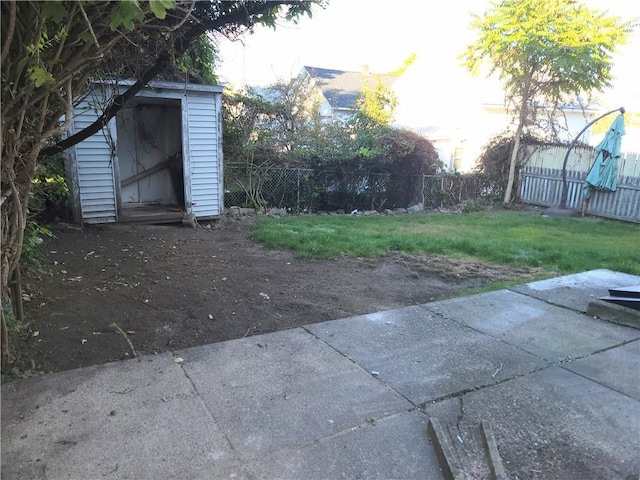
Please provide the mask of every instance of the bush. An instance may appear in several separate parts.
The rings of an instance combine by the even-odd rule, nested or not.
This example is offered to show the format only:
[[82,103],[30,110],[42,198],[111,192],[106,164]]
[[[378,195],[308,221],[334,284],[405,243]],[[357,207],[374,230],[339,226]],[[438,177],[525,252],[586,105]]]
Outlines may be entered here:
[[443,170],[436,149],[427,139],[410,131],[385,127],[378,127],[357,133],[350,150],[351,156],[338,160],[316,163],[313,179],[318,188],[313,209],[326,210],[344,209],[379,210],[386,208],[405,207],[422,201],[423,175],[433,175]]
[[56,219],[61,220],[70,220],[72,216],[69,192],[64,173],[64,161],[62,156],[58,156],[50,158],[46,161],[39,164],[33,180],[31,193],[29,201],[29,211],[32,219],[40,223],[46,223]]
[[[482,152],[476,164],[476,171],[485,175],[488,180],[493,184],[494,188],[493,195],[497,197],[503,197],[508,182],[508,178],[511,156],[515,139],[512,133],[507,132],[498,135],[491,139]],[[532,145],[549,145],[558,143],[550,143],[532,135],[525,135],[521,140],[517,159],[515,177],[519,178],[518,173],[520,166],[526,162],[526,147]],[[519,191],[516,185],[514,191]]]

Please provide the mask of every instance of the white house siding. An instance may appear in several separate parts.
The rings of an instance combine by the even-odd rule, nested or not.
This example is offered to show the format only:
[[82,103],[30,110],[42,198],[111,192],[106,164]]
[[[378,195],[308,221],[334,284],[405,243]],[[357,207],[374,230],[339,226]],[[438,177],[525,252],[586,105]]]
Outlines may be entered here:
[[[72,168],[76,171],[72,173],[79,196],[81,220],[86,223],[107,223],[116,221],[116,194],[114,176],[114,152],[109,143],[111,141],[116,142],[114,125],[111,121],[109,127],[104,129],[76,145],[73,149],[72,156],[74,160]],[[71,133],[80,131],[92,124],[97,118],[97,113],[88,104],[92,97],[88,97],[79,104],[74,111],[74,115]]]
[[192,213],[198,218],[214,216],[221,214],[223,208],[220,194],[221,171],[219,159],[221,141],[220,116],[216,95],[209,92],[194,92],[187,97],[188,139],[190,166],[190,199]]

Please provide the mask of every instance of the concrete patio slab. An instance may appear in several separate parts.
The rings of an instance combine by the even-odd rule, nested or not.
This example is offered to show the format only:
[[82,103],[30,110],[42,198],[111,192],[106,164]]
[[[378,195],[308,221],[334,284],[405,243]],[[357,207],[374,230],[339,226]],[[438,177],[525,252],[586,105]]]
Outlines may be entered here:
[[600,350],[640,338],[640,330],[614,324],[586,316],[564,308],[551,305],[543,301],[518,293],[506,290],[502,290],[426,304],[425,308],[499,339],[552,362],[589,355]]
[[241,470],[235,453],[194,391],[191,384],[169,354],[155,356],[69,371],[10,383],[2,387],[2,479],[94,479],[151,478],[155,479],[204,478],[212,471],[221,476]]
[[550,367],[540,371],[429,406],[425,410],[427,415],[439,418],[441,422],[459,425],[461,429],[477,428],[481,421],[488,421],[492,426],[503,463],[509,477],[523,480],[556,479],[637,479],[640,467],[640,402],[559,367]]
[[598,269],[590,271],[543,280],[513,287],[511,290],[558,305],[573,309],[580,312],[586,312],[589,302],[608,295],[609,288],[630,286],[640,284],[640,276],[637,276],[605,269]]
[[440,317],[420,306],[416,306],[310,325],[305,328],[406,397],[417,405],[453,394],[498,382],[510,377],[527,373],[546,366],[547,362],[510,345],[482,334],[470,328]]
[[369,419],[381,418],[413,407],[408,401],[340,354],[301,328],[200,347],[178,352],[185,360],[183,366],[210,411],[235,448],[247,459],[320,439],[363,424]]
[[640,401],[640,341],[635,341],[627,344],[594,354],[587,357],[563,364],[562,367],[636,399]]
[[[490,425],[505,468],[512,479],[533,480],[638,479],[640,471],[640,331],[613,324],[509,290],[489,293],[339,320],[164,354],[14,381],[2,386],[1,478],[20,479],[218,479],[443,478],[426,432],[427,416],[437,418],[446,428],[461,458],[466,455],[465,474],[474,475],[480,421]],[[578,284],[578,296],[586,293]]]
[[427,417],[416,411],[403,413],[365,424],[320,441],[310,443],[299,448],[277,452],[247,466],[254,478],[267,480],[278,479],[282,480],[371,479],[387,480],[392,479],[423,479],[436,480],[444,478],[433,449],[426,436]]

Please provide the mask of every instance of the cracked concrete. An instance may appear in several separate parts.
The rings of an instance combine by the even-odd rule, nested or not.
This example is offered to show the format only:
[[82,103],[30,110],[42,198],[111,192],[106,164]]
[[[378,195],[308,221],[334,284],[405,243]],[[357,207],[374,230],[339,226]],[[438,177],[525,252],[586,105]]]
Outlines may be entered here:
[[[2,477],[19,479],[94,478],[245,478],[249,479],[416,478],[443,478],[435,452],[425,433],[429,418],[438,419],[459,446],[468,478],[486,478],[488,465],[481,463],[480,421],[490,422],[506,472],[514,479],[639,478],[640,454],[640,331],[599,321],[578,312],[572,299],[565,307],[550,304],[555,286],[546,281],[515,288],[311,325],[283,332],[246,338],[164,354],[15,381],[2,387]],[[556,279],[564,299],[569,298],[572,285],[578,285],[577,297],[588,298],[613,279],[618,287],[629,275],[597,271]]]

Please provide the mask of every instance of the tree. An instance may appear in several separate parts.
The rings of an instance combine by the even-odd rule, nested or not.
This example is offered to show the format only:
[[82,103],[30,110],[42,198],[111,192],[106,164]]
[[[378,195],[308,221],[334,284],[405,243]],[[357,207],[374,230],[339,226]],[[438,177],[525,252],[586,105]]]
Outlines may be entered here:
[[358,99],[356,105],[358,111],[355,116],[356,128],[365,128],[383,125],[389,125],[392,123],[397,105],[397,99],[391,88],[385,86],[382,82],[380,78],[376,78],[375,84],[371,86],[369,80],[363,86],[361,94]]
[[[323,121],[320,114],[320,99],[310,77],[302,76],[286,81],[281,79],[265,88],[237,91],[227,88],[223,97],[224,119],[223,125],[225,134],[223,146],[226,163],[240,163],[252,161],[268,161],[290,166],[297,165],[309,166],[334,158],[344,157],[343,145],[349,141],[349,132],[344,125]],[[263,158],[254,158],[255,154],[260,154]]]
[[[6,315],[11,311],[5,307],[20,300],[19,267],[33,176],[43,156],[57,154],[99,131],[105,123],[117,113],[127,101],[189,49],[190,45],[209,31],[235,38],[259,24],[273,27],[281,16],[294,21],[302,14],[311,14],[311,6],[319,0],[301,2],[292,0],[254,1],[226,1],[214,0],[207,2],[164,0],[144,2],[133,0],[76,2],[71,0],[58,2],[9,0],[1,3],[2,46],[1,50],[2,106],[0,148],[2,155],[0,195],[1,211],[1,310],[2,360],[4,367],[9,354]],[[144,55],[145,62],[139,62],[136,55],[128,62],[140,66],[136,83],[125,92],[112,98],[97,121],[86,129],[52,145],[67,129],[71,120],[74,100],[85,92],[90,78],[102,72],[111,71],[107,62],[110,54],[123,46],[127,41],[140,49],[153,45],[155,55]]]
[[490,74],[497,73],[504,87],[508,104],[512,104],[517,118],[514,144],[510,159],[508,182],[503,203],[511,202],[520,139],[526,126],[538,107],[556,106],[566,101],[573,101],[579,94],[601,91],[611,83],[612,56],[618,46],[625,43],[631,28],[631,22],[622,22],[620,18],[590,9],[576,1],[558,0],[503,0],[493,2],[491,9],[481,16],[475,16],[471,26],[478,36],[477,40],[467,48],[463,56],[466,67],[476,74],[482,65],[488,62]]

